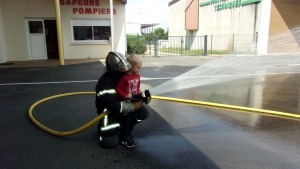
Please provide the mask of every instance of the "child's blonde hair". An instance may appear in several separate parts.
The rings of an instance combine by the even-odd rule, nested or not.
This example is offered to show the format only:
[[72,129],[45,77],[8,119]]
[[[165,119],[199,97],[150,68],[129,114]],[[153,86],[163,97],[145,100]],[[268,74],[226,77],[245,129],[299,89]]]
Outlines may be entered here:
[[142,62],[138,55],[134,54],[131,54],[126,58],[128,62],[132,65],[135,65],[143,63]]

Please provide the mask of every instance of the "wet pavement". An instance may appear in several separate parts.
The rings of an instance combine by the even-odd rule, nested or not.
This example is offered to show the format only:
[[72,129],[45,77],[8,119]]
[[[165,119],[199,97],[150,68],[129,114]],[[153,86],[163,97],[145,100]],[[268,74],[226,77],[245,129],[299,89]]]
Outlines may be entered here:
[[[70,92],[93,91],[99,75],[103,70],[103,65],[100,61],[75,65],[44,67],[18,68],[9,68],[1,69],[0,90],[1,111],[0,116],[1,133],[0,148],[1,155],[0,162],[1,168],[128,168],[181,168],[220,168],[224,169],[239,168],[247,169],[258,168],[300,168],[300,140],[300,121],[295,119],[271,116],[260,113],[255,113],[158,100],[154,99],[148,106],[151,114],[147,120],[136,126],[133,133],[137,146],[133,149],[128,149],[120,145],[114,149],[104,149],[99,146],[97,130],[95,125],[76,135],[65,137],[58,137],[48,134],[34,126],[28,118],[27,111],[34,102],[49,96]],[[267,72],[277,74],[258,75],[213,83],[160,94],[163,96],[226,104],[279,111],[300,114],[300,63],[296,57],[294,64],[281,64],[279,72],[277,67],[268,68]],[[96,112],[93,95],[77,95],[79,96],[64,97],[43,103],[35,108],[33,112],[34,117],[43,124],[55,130],[67,131],[75,129],[88,122],[96,116]],[[141,72],[142,82],[141,89],[152,89],[169,81],[171,77],[177,77],[191,70],[220,58],[219,56],[213,57],[182,57],[143,58],[143,67]]]

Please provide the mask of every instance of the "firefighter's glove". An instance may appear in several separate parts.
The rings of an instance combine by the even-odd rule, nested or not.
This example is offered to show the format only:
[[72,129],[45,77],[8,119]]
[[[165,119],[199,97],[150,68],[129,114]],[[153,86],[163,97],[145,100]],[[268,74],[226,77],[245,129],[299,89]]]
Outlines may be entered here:
[[132,99],[131,97],[130,102],[137,102],[142,99],[143,99],[142,93],[140,94],[132,94]]
[[133,103],[129,102],[122,102],[121,105],[121,109],[120,113],[122,113],[126,114],[134,111],[135,109],[135,105],[134,107]]
[[145,102],[147,104],[151,102],[151,95],[149,91],[150,90],[145,90],[145,92],[141,93],[142,95],[143,102]]
[[142,108],[143,104],[143,100],[140,100],[136,102],[131,103],[134,105],[134,109],[136,110]]

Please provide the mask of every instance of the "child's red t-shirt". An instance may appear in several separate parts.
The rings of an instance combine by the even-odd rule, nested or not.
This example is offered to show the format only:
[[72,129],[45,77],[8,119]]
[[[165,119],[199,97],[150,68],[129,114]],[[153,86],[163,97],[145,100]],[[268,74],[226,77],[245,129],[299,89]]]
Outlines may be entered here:
[[128,72],[125,76],[120,79],[116,87],[116,91],[118,95],[119,95],[121,100],[125,100],[125,98],[128,93],[135,94],[140,94],[140,75],[138,74],[128,74]]

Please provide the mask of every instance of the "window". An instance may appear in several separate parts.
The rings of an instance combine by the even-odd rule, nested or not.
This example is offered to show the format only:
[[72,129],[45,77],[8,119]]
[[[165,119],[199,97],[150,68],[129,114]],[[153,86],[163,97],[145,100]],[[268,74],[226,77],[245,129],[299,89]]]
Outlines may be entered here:
[[29,21],[29,32],[32,33],[43,33],[43,25],[42,21]]
[[77,42],[84,41],[106,42],[108,41],[111,34],[110,20],[108,19],[97,20],[87,19],[74,19],[72,20],[73,32],[73,40]]

